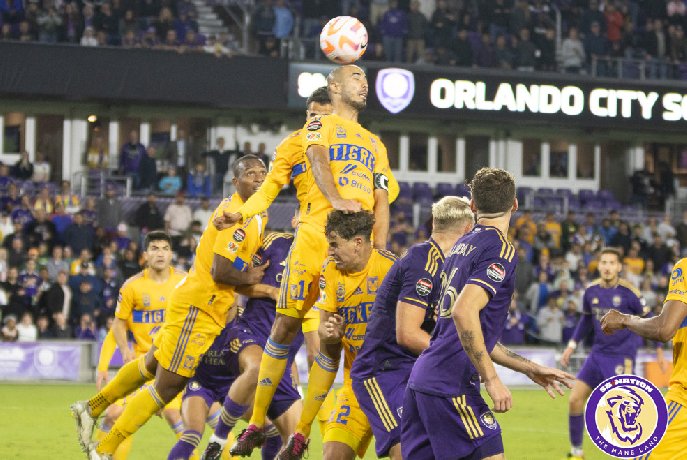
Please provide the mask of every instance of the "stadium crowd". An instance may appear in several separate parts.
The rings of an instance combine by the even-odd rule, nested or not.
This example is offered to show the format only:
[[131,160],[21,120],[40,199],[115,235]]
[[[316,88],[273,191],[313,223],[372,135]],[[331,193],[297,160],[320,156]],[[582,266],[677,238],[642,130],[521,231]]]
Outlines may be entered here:
[[[640,2],[624,0],[607,1],[521,0],[437,0],[431,16],[421,12],[419,0],[349,0],[341,2],[314,0],[257,0],[252,11],[251,48],[259,55],[282,57],[282,40],[297,39],[305,43],[305,58],[321,58],[317,41],[322,27],[328,19],[343,14],[358,17],[367,27],[371,39],[365,60],[505,69],[559,71],[569,73],[592,73],[598,76],[622,76],[626,78],[682,78],[687,76],[687,41],[684,30],[687,25],[687,7],[683,0]],[[0,40],[39,41],[45,43],[70,43],[88,46],[120,46],[128,48],[151,48],[184,52],[203,51],[220,55],[230,55],[243,52],[233,32],[207,36],[198,32],[197,12],[191,2],[170,0],[78,2],[0,0]],[[563,39],[557,50],[557,33]]]
[[[176,265],[184,270],[189,268],[204,225],[212,213],[211,196],[213,190],[219,194],[229,162],[252,149],[248,142],[242,149],[226,150],[221,139],[215,149],[198,154],[195,171],[187,171],[185,165],[193,164],[192,150],[180,156],[160,155],[165,173],[147,182],[143,158],[155,151],[155,147],[143,147],[133,131],[117,157],[118,172],[137,177],[137,188],[148,197],[133,213],[125,216],[116,186],[108,185],[102,198],[77,196],[67,180],[58,185],[49,182],[51,167],[40,154],[32,164],[25,152],[15,166],[0,165],[0,238],[0,304],[4,326],[2,333],[3,340],[33,340],[37,338],[57,338],[102,339],[111,322],[118,290],[124,280],[139,270],[143,264],[140,247],[141,238],[150,229],[165,228],[173,238]],[[518,213],[513,223],[511,237],[519,252],[517,289],[504,341],[514,344],[529,343],[563,344],[567,342],[580,314],[582,292],[595,277],[599,250],[605,246],[619,247],[624,253],[624,276],[640,289],[648,305],[654,309],[660,307],[671,266],[687,246],[687,215],[679,222],[673,222],[668,214],[661,220],[650,218],[644,223],[625,222],[617,210],[600,217],[598,213],[570,213],[566,216],[544,215],[526,210]],[[392,206],[390,250],[401,255],[409,245],[428,239],[429,227],[414,228],[402,202]],[[85,157],[86,165],[96,171],[110,161],[90,150]],[[164,208],[158,201],[158,196],[173,197],[173,202]],[[207,173],[204,164],[215,165],[214,176]],[[34,193],[21,193],[30,184]],[[187,197],[198,198],[189,205]]]

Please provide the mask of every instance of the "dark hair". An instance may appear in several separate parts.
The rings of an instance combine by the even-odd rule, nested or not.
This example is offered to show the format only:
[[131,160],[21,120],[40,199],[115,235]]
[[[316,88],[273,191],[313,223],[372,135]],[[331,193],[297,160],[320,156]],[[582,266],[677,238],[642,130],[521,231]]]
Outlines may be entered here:
[[600,256],[604,255],[605,254],[610,254],[615,255],[618,261],[622,263],[622,259],[621,252],[618,248],[612,247],[604,247],[600,252]]
[[368,211],[361,211],[353,213],[348,213],[338,210],[334,210],[328,216],[325,231],[327,235],[333,231],[345,240],[350,240],[357,236],[361,236],[370,241],[374,223],[374,217],[372,213]]
[[258,161],[264,165],[264,163],[261,158],[256,155],[252,154],[248,154],[242,156],[234,161],[231,167],[234,177],[237,178],[241,175],[243,169],[245,169],[245,166],[241,166],[246,162],[251,161],[251,160]]
[[326,104],[331,104],[331,100],[329,94],[327,86],[323,86],[314,90],[311,95],[307,98],[306,103],[306,108],[310,106],[311,103]]
[[472,198],[479,213],[486,214],[504,213],[512,208],[515,197],[515,183],[512,174],[502,169],[485,167],[478,170],[469,185]]
[[163,230],[153,230],[146,235],[144,242],[144,246],[146,251],[151,242],[156,241],[166,241],[171,247],[172,245],[171,237]]

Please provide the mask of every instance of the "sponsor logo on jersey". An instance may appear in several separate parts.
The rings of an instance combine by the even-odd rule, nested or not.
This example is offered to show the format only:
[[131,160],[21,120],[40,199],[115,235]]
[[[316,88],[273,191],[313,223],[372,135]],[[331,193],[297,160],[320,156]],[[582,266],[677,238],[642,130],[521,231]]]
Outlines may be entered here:
[[683,272],[681,268],[675,268],[672,273],[671,275],[671,279],[675,282],[682,282],[683,278]]
[[306,127],[308,131],[316,131],[322,128],[322,124],[319,118],[314,118],[308,123],[307,127]]
[[506,272],[504,266],[499,263],[493,263],[486,269],[487,275],[490,279],[496,282],[502,282],[505,278]]
[[336,128],[336,137],[339,138],[345,138],[347,135],[346,130],[342,127],[337,125]]
[[236,230],[233,235],[233,239],[238,242],[240,242],[244,241],[246,234],[245,230],[244,230],[240,228]]
[[324,290],[326,286],[326,280],[324,276],[322,275],[320,275],[319,280],[319,286],[320,290]]
[[252,260],[253,266],[258,266],[262,264],[262,258],[259,254],[255,254],[252,256]]
[[238,246],[235,242],[231,241],[232,242],[229,242],[227,246],[227,250],[231,252],[237,252],[238,250]]
[[150,307],[151,305],[151,300],[149,295],[147,294],[143,294],[142,299],[143,305],[146,307]]
[[358,287],[354,290],[354,295],[359,295],[363,294],[362,288]]
[[418,295],[422,297],[426,297],[430,294],[433,287],[433,284],[431,280],[427,278],[422,278],[416,282],[415,288]]
[[619,307],[621,305],[622,301],[622,300],[621,296],[617,295],[614,295],[612,299],[612,303],[615,307]]
[[585,419],[587,430],[592,440],[600,450],[613,457],[620,458],[632,458],[646,455],[658,445],[666,430],[668,422],[668,412],[666,403],[659,389],[646,379],[634,375],[624,374],[606,379],[592,391],[585,408]]
[[313,141],[317,141],[321,139],[321,133],[317,132],[308,132],[306,135],[306,140],[311,142]]

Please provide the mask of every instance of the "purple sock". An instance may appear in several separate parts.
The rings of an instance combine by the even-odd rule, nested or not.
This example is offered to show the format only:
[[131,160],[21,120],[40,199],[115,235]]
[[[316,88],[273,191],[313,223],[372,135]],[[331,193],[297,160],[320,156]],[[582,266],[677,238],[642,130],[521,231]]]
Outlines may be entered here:
[[265,427],[265,433],[267,437],[265,442],[262,448],[262,460],[273,460],[278,453],[282,445],[282,440],[280,435],[278,431],[274,425],[269,425]]
[[185,430],[177,442],[171,450],[168,456],[168,460],[188,460],[192,455],[194,450],[199,444],[201,439],[201,435],[199,432],[191,430]]
[[227,394],[215,430],[214,434],[221,439],[226,439],[229,433],[235,425],[238,419],[245,413],[248,408],[249,407],[235,403]]
[[572,447],[581,448],[583,443],[584,417],[583,415],[569,415],[569,430],[570,440]]

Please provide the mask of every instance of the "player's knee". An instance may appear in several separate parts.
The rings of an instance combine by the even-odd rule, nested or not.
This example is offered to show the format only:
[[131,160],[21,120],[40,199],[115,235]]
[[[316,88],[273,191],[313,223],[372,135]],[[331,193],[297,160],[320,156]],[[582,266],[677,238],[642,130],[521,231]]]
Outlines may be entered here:
[[573,415],[577,415],[582,413],[584,409],[585,400],[576,394],[572,393],[569,399],[569,412]]
[[244,367],[243,374],[250,382],[254,382],[257,386],[257,382],[260,368],[260,361],[256,362],[250,361]]
[[301,320],[299,319],[277,313],[271,332],[270,337],[272,341],[282,344],[289,344],[293,341],[301,326]]
[[355,460],[355,452],[347,445],[340,442],[325,442],[323,446],[323,460]]
[[123,407],[114,404],[109,406],[105,414],[104,419],[104,424],[108,426],[113,426],[116,421],[119,417],[123,411]]
[[145,361],[145,366],[147,371],[155,376],[156,372],[158,363],[154,355],[156,349],[154,346],[146,353],[144,363]]

